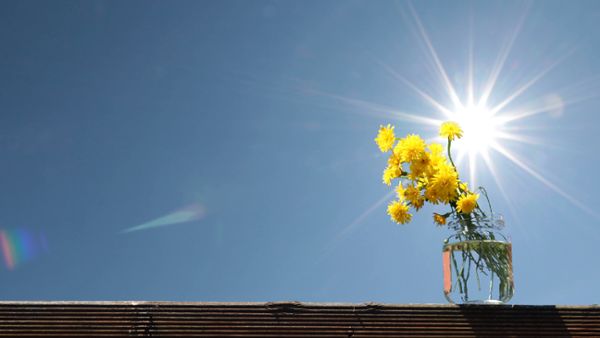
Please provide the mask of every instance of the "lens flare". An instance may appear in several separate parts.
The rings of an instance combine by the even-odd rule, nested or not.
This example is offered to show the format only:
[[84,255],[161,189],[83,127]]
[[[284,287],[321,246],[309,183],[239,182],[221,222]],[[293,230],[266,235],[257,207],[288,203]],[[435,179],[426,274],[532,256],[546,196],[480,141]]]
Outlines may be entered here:
[[0,232],[0,250],[2,254],[5,267],[9,270],[13,270],[20,265],[35,258],[43,252],[47,251],[47,242],[45,236],[41,233],[35,233],[25,229],[20,229],[10,230],[2,229]]
[[142,224],[125,229],[120,233],[127,233],[159,227],[164,226],[182,223],[189,222],[203,218],[206,214],[206,210],[204,206],[196,203],[185,207],[166,215],[147,222]]

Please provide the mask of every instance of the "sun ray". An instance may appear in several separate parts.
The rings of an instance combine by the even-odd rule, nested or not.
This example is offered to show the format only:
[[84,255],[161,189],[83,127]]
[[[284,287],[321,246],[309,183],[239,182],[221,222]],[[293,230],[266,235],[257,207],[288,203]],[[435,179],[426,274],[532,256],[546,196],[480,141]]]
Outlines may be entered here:
[[385,195],[374,203],[356,218],[351,222],[341,231],[336,239],[341,239],[339,238],[344,237],[349,233],[355,230],[358,225],[369,215],[379,207],[385,203],[395,194],[395,190],[393,190]]
[[425,142],[428,144],[436,143],[441,144],[440,139],[440,138],[436,136],[437,137],[433,137],[427,138],[426,137]]
[[469,152],[464,151],[460,151],[457,156],[456,159],[455,163],[457,166],[461,166],[464,159],[468,153]]
[[474,153],[470,153],[468,154],[469,164],[469,180],[471,189],[473,189],[477,186],[476,183],[476,166],[475,155]]
[[502,121],[506,123],[516,121],[527,118],[554,110],[561,109],[568,105],[571,105],[582,102],[586,100],[597,98],[600,95],[596,94],[590,94],[590,95],[564,100],[548,103],[543,103],[536,107],[527,109],[515,109],[510,112],[505,114],[506,116],[501,117]]
[[430,104],[440,112],[446,115],[452,114],[451,110],[434,99],[429,95],[412,83],[399,74],[386,64],[380,61],[378,61],[387,71],[397,79],[403,82],[413,90],[419,94],[426,102]]
[[[519,218],[518,214],[517,209],[505,189],[505,186],[502,184],[500,176],[497,171],[495,166],[490,157],[488,151],[481,153],[484,163],[489,171],[496,185],[507,205],[510,213],[515,220]],[[529,236],[526,227],[522,227],[519,229],[526,231]]]
[[497,151],[523,170],[542,183],[547,187],[560,195],[574,205],[584,211],[598,219],[600,219],[600,215],[592,209],[587,206],[583,203],[564,191],[559,187],[544,177],[539,173],[527,165],[522,161],[515,155],[511,153],[501,145],[497,143],[493,143],[492,148]]
[[380,113],[381,117],[389,118],[390,114],[398,120],[402,120],[409,121],[426,125],[437,126],[442,122],[441,120],[422,116],[422,115],[408,113],[400,111],[395,108],[359,99],[352,98],[340,95],[312,89],[309,93],[329,97],[361,109],[361,113],[365,110]]
[[491,94],[499,76],[502,70],[516,40],[521,30],[523,24],[527,15],[529,9],[529,5],[523,12],[509,38],[507,43],[503,46],[493,67],[489,77],[479,101],[478,105],[485,106]]
[[473,24],[474,26],[473,19],[473,14],[471,11],[469,18],[469,30],[468,61],[468,68],[467,101],[467,105],[474,105],[474,51]]
[[540,147],[547,149],[567,150],[568,151],[573,149],[568,147],[563,145],[552,143],[550,141],[539,138],[535,138],[531,136],[520,135],[513,132],[509,133],[510,132],[498,132],[496,136],[497,139],[507,140]]
[[361,223],[371,214],[390,199],[395,193],[395,190],[392,190],[375,202],[365,210],[357,217],[353,220],[336,234],[335,237],[330,240],[328,244],[324,249],[321,255],[319,260],[331,253],[337,245],[353,232],[357,230]]
[[539,73],[523,85],[517,89],[514,93],[508,96],[507,98],[497,105],[490,109],[491,114],[494,115],[496,114],[514,100],[522,94],[528,89],[536,83],[561,62],[569,53],[568,54],[558,59],[545,68]]
[[508,204],[512,205],[512,202],[505,190],[503,185],[502,185],[500,181],[500,177],[497,172],[495,166],[490,157],[488,152],[487,151],[482,153],[482,157],[484,162],[486,166],[490,172],[492,177],[496,183],[498,188]]
[[454,87],[449,79],[446,71],[441,62],[435,49],[432,44],[430,39],[424,28],[418,15],[416,11],[409,1],[408,6],[411,14],[417,25],[417,29],[420,35],[427,47],[427,50],[432,58],[439,76],[440,76],[450,98],[453,103],[456,107],[461,107],[463,106],[460,100]]
[[507,114],[501,119],[506,123],[516,121],[536,115],[547,112],[548,110],[561,108],[564,105],[554,104],[548,106],[537,108],[527,110],[518,112],[518,109],[512,114]]
[[542,146],[546,146],[546,142],[541,140],[536,140],[531,137],[524,136],[522,135],[518,135],[514,133],[510,133],[506,132],[498,131],[495,135],[496,138],[509,140],[527,144]]

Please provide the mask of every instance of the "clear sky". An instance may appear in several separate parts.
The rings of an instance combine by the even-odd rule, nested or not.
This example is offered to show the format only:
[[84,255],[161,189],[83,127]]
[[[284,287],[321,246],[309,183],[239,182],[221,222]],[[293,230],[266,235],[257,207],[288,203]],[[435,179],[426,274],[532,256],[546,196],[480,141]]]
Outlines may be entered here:
[[441,1],[151,1],[3,1],[0,12],[0,254],[1,300],[333,301],[338,302],[445,303],[442,291],[441,246],[450,232],[433,225],[430,206],[418,213],[409,225],[395,225],[384,212],[391,189],[380,182],[386,160],[373,141],[380,124],[395,123],[397,134],[417,133],[428,139],[436,137],[437,126],[419,123],[415,116],[443,120],[445,116],[414,88],[448,108],[453,105],[441,68],[462,101],[467,95],[470,64],[476,98],[494,78],[488,101],[490,108],[517,94],[497,114],[516,117],[496,142],[507,152],[488,150],[495,174],[477,157],[476,181],[488,189],[495,209],[503,212],[513,244],[516,292],[512,302],[534,304],[591,304],[600,302],[600,216],[598,138],[600,127],[600,1],[479,2]]

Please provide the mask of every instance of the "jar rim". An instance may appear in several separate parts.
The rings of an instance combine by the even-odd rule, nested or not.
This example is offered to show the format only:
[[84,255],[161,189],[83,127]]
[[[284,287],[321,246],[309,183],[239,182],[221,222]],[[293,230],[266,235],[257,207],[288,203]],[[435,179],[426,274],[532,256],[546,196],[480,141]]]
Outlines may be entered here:
[[468,218],[462,218],[457,214],[452,214],[448,219],[447,226],[451,229],[457,230],[457,231],[472,227],[474,226],[475,229],[496,230],[501,230],[505,228],[505,222],[503,214],[499,213],[490,213],[482,215],[478,214],[472,214],[468,215]]

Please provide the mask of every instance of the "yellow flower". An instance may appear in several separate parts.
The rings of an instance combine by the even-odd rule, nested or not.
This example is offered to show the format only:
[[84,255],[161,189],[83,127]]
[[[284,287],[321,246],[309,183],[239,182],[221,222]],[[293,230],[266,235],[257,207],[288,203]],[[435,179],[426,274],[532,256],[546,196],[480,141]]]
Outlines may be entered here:
[[418,211],[424,205],[425,199],[424,197],[420,195],[420,191],[419,188],[411,185],[412,186],[409,186],[405,189],[403,189],[403,196],[399,199],[402,201],[407,201]]
[[424,206],[425,198],[421,196],[418,197],[413,202],[412,200],[411,204],[417,211]]
[[420,158],[412,161],[409,168],[410,169],[409,178],[416,181],[419,177],[424,176],[431,171],[431,165],[430,167],[431,162],[430,157],[426,152]]
[[387,166],[383,173],[382,179],[385,184],[389,186],[394,178],[400,177],[402,173],[399,167],[395,166]]
[[420,159],[425,153],[426,142],[419,136],[413,134],[409,134],[404,138],[400,140],[394,148],[394,153],[398,154],[402,162],[411,162]]
[[400,201],[404,201],[405,197],[404,196],[404,192],[405,190],[402,184],[401,183],[397,185],[396,192],[397,196]]
[[388,166],[393,166],[400,167],[401,163],[399,156],[394,153],[392,153],[388,159]]
[[457,211],[466,214],[470,213],[475,209],[477,205],[477,201],[479,197],[479,194],[466,193],[468,194],[461,195],[456,204],[456,207]]
[[438,171],[434,175],[427,187],[426,196],[428,200],[435,204],[438,202],[442,202],[447,203],[455,198],[458,185],[458,174],[452,166],[445,164],[439,166]]
[[382,152],[386,152],[392,149],[394,145],[395,140],[396,140],[394,132],[394,127],[389,124],[386,126],[381,125],[377,136],[375,139],[375,141]]
[[463,133],[462,129],[460,127],[456,122],[449,121],[442,123],[442,124],[440,128],[440,136],[447,138],[451,141],[455,139],[456,138],[461,138]]
[[443,153],[444,149],[442,145],[438,143],[432,143],[428,145],[428,147],[432,155],[439,156],[443,156]]
[[400,224],[405,224],[411,221],[412,216],[409,212],[409,207],[405,204],[399,201],[393,201],[388,205],[387,212],[389,216],[390,214],[391,219],[396,222]]
[[429,159],[430,157],[430,165],[434,168],[440,165],[440,164],[444,164],[448,162],[446,162],[446,158],[443,154],[443,146],[439,144],[435,143],[431,143],[433,144],[428,145],[430,152]]
[[419,197],[420,193],[418,189],[416,187],[412,186],[408,186],[404,191],[404,197],[405,199],[413,204],[415,203],[415,202]]
[[445,217],[442,215],[435,213],[434,213],[433,217],[436,224],[441,226],[446,224],[446,217]]
[[426,200],[433,204],[437,205],[440,202],[436,193],[436,191],[428,187],[424,194]]

